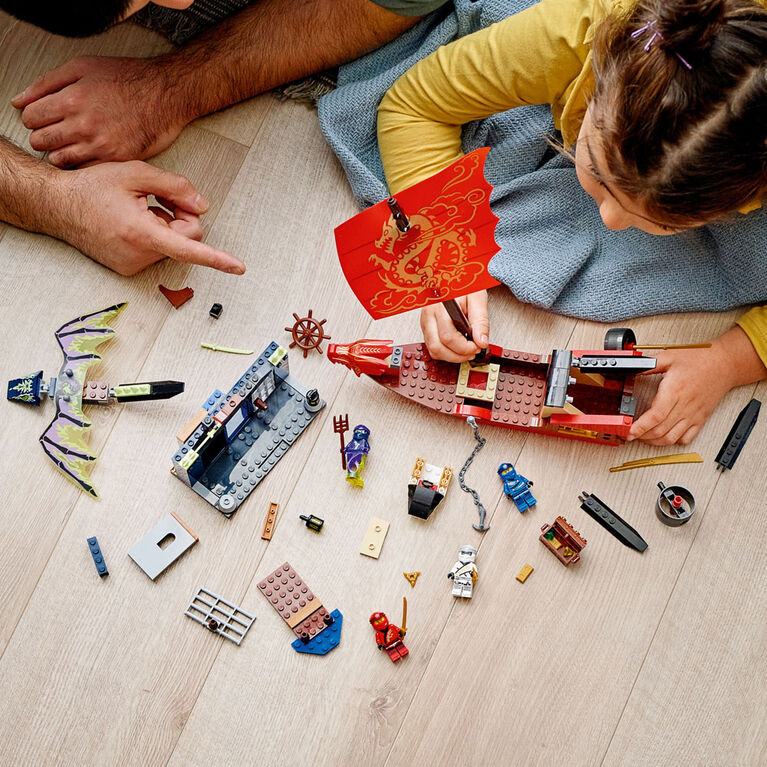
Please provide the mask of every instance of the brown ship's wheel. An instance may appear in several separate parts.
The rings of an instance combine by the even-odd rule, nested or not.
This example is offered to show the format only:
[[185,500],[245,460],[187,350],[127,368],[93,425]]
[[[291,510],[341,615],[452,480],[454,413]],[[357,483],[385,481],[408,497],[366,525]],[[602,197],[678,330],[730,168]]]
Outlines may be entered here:
[[310,309],[306,317],[300,318],[294,311],[293,316],[296,321],[292,327],[286,327],[285,330],[291,333],[293,340],[288,347],[291,348],[298,346],[303,352],[304,359],[310,350],[315,349],[321,354],[322,352],[320,345],[322,341],[332,338],[325,333],[323,326],[327,319],[318,320],[312,317],[312,310]]

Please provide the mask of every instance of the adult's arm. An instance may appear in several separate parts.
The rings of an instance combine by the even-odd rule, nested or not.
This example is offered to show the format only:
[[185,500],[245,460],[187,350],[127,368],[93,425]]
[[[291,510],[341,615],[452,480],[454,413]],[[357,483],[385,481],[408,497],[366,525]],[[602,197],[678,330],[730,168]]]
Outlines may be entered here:
[[[148,157],[167,147],[188,122],[288,82],[351,60],[391,40],[416,22],[418,17],[398,15],[369,0],[258,0],[179,50],[154,58],[78,58],[48,73],[12,100],[15,107],[23,109],[22,120],[33,131],[29,142],[34,149],[50,152],[49,161],[63,168],[94,161],[123,160]],[[417,10],[418,3],[404,2]]]
[[[123,274],[132,274],[165,257],[181,261],[205,265],[231,273],[244,273],[244,263],[229,254],[198,241],[202,238],[199,216],[207,210],[208,202],[186,178],[137,161],[117,164],[111,163],[75,171],[62,171],[33,157],[4,139],[0,139],[0,219],[28,231],[44,233],[69,242],[86,255]],[[156,195],[166,210],[149,206],[147,195]]]
[[560,104],[566,97],[568,89],[582,71],[589,51],[585,39],[594,19],[594,3],[589,0],[544,0],[524,11],[439,49],[406,72],[385,95],[378,109],[378,138],[386,179],[392,194],[445,168],[461,156],[461,127],[465,123],[527,104]]

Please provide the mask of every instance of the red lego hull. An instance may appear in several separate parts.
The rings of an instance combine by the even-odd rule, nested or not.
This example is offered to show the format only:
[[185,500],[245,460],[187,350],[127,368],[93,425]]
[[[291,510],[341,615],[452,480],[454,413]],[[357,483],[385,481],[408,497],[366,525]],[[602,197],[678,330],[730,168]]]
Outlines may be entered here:
[[[564,408],[547,409],[545,405],[547,382],[552,356],[517,351],[491,346],[485,364],[475,367],[431,359],[424,343],[395,345],[390,342],[365,340],[348,346],[331,345],[328,350],[328,359],[347,365],[358,374],[364,372],[383,386],[430,409],[462,418],[474,416],[478,421],[565,438],[615,445],[621,444],[628,435],[634,418],[634,374],[610,370],[608,362],[596,370],[596,374],[572,370],[577,379],[567,385],[568,405]],[[631,350],[609,351],[572,351],[573,358],[590,358],[607,355],[611,358],[636,357],[642,355]]]

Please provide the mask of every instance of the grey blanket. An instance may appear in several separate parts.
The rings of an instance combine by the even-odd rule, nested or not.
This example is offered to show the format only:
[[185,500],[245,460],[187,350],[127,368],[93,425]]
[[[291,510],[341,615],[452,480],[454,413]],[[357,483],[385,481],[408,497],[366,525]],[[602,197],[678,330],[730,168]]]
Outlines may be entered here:
[[[616,233],[604,228],[594,202],[581,188],[570,160],[549,152],[546,137],[555,130],[548,105],[514,109],[463,127],[464,151],[491,146],[485,173],[493,186],[492,205],[500,220],[495,236],[502,249],[490,262],[490,273],[522,300],[563,314],[610,322],[633,316],[683,311],[718,311],[767,300],[767,209],[733,216],[733,220],[666,237],[653,236],[634,229]],[[361,208],[388,196],[376,140],[376,107],[391,84],[414,63],[445,44],[531,6],[531,0],[456,0],[454,4],[434,13],[389,45],[341,68],[337,90],[320,100],[319,113],[323,132],[341,162]]]

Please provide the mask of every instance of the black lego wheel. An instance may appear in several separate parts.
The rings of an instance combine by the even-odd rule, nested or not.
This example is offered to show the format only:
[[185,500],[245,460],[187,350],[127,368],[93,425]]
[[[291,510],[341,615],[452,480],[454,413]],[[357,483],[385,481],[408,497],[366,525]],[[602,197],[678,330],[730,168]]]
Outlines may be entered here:
[[604,341],[604,350],[628,350],[634,344],[636,344],[636,337],[632,329],[628,328],[612,328],[607,331]]

